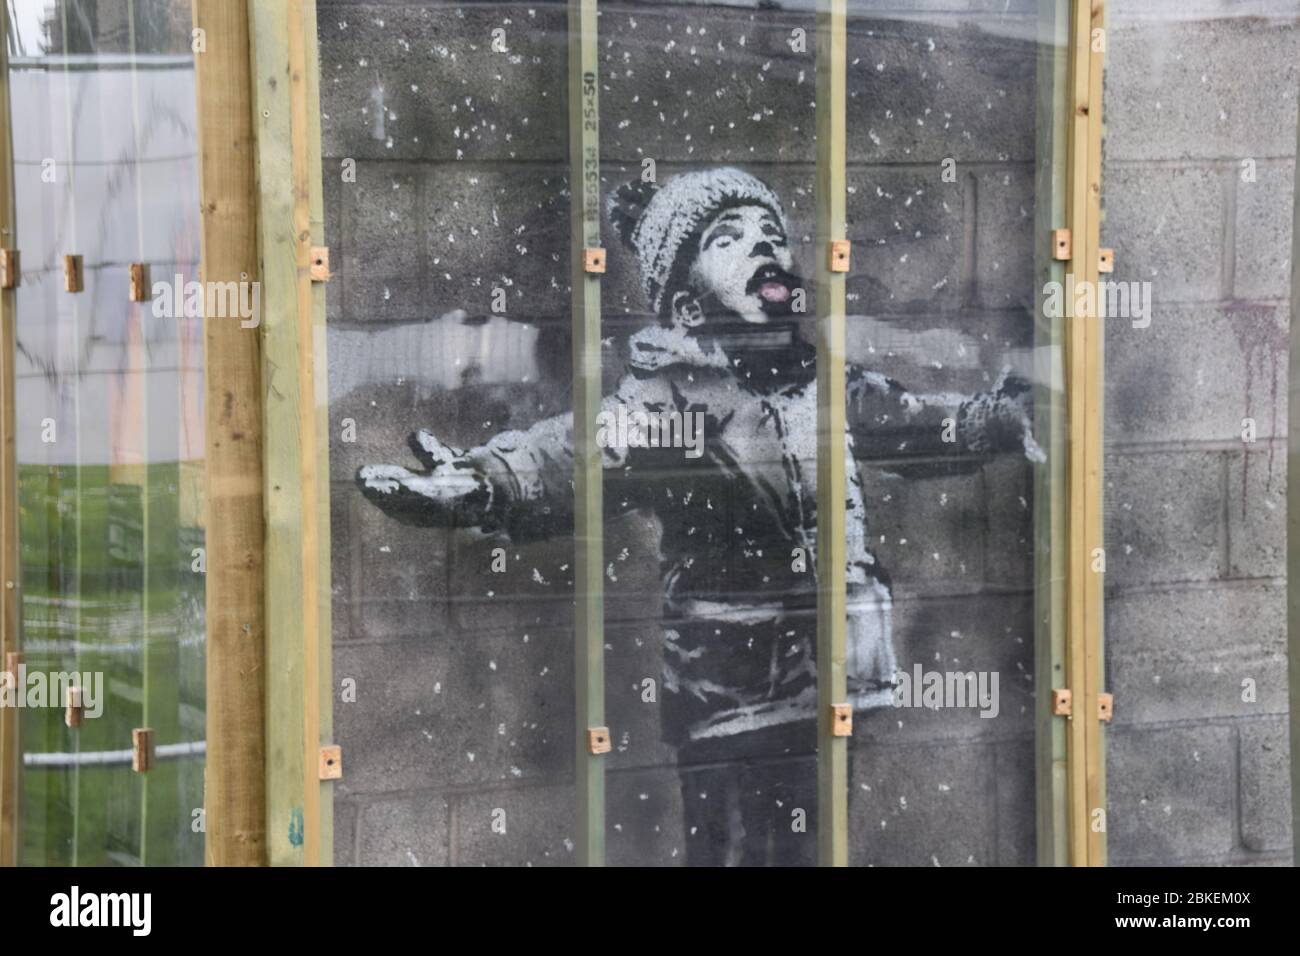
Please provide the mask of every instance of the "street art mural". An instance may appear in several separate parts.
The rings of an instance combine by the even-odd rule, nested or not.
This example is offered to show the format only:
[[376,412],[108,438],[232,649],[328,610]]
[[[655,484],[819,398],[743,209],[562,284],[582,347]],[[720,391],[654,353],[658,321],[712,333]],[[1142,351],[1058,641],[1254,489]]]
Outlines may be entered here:
[[[607,512],[643,511],[659,521],[663,644],[661,713],[664,741],[677,750],[688,864],[810,864],[814,855],[815,781],[805,771],[733,760],[749,756],[810,752],[815,748],[816,438],[815,349],[801,331],[802,313],[811,312],[811,290],[797,270],[781,199],[764,181],[737,167],[682,172],[658,184],[638,181],[615,189],[608,198],[609,222],[637,262],[646,303],[657,320],[629,336],[626,368],[603,403],[597,439],[604,452]],[[852,705],[862,712],[892,704],[898,671],[912,662],[891,629],[891,577],[872,551],[863,485],[854,459],[925,453],[1014,454],[1038,462],[1044,457],[1031,432],[1029,383],[1005,370],[985,393],[914,392],[879,370],[852,364],[848,371],[847,488],[848,680]],[[377,463],[360,467],[356,478],[365,497],[401,523],[503,532],[516,542],[572,533],[572,416],[563,415],[497,434],[475,448],[452,448],[432,427],[417,427],[409,442],[417,464]],[[806,829],[790,826],[791,806],[808,808]]]

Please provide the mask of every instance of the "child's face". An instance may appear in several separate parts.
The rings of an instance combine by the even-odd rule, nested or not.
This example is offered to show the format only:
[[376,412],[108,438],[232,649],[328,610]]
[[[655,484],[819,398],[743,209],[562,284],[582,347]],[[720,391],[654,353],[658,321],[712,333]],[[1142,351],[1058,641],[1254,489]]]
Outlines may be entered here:
[[793,263],[786,236],[777,217],[768,209],[757,204],[728,208],[709,223],[701,237],[700,253],[692,269],[691,280],[697,291],[714,297],[726,308],[738,314],[747,322],[765,323],[771,315],[789,314],[794,280],[790,273]]

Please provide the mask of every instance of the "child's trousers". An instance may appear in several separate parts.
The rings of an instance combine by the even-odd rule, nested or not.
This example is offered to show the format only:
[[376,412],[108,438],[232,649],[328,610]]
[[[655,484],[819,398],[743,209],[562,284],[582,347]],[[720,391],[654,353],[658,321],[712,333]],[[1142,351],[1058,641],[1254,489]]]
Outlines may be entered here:
[[[687,866],[813,866],[817,856],[817,770],[815,721],[809,721],[747,732],[719,739],[686,743],[678,749],[678,768],[682,791]],[[853,751],[849,751],[850,799],[853,792]]]

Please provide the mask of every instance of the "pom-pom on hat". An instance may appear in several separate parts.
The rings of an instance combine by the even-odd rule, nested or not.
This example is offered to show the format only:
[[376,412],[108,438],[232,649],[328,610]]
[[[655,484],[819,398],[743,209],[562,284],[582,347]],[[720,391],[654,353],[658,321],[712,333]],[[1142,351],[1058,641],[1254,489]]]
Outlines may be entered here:
[[643,288],[653,310],[660,315],[665,314],[675,292],[685,286],[691,265],[698,254],[700,236],[709,222],[725,209],[745,205],[760,205],[771,211],[788,233],[788,224],[778,197],[767,185],[752,175],[733,166],[678,174],[660,187],[653,183],[634,182],[618,188],[608,199],[609,216],[617,232],[637,256]]

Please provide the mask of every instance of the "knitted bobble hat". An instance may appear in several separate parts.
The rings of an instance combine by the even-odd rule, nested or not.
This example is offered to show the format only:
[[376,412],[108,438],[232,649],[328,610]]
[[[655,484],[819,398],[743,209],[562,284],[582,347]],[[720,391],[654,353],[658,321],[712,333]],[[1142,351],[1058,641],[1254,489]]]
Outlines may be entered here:
[[622,239],[637,256],[644,291],[655,314],[664,314],[674,292],[684,286],[691,264],[698,253],[699,238],[708,223],[723,210],[742,205],[760,205],[772,212],[787,232],[788,224],[778,197],[766,184],[747,173],[732,166],[679,174],[659,188],[653,183],[635,182],[619,188],[608,200],[609,218]]

